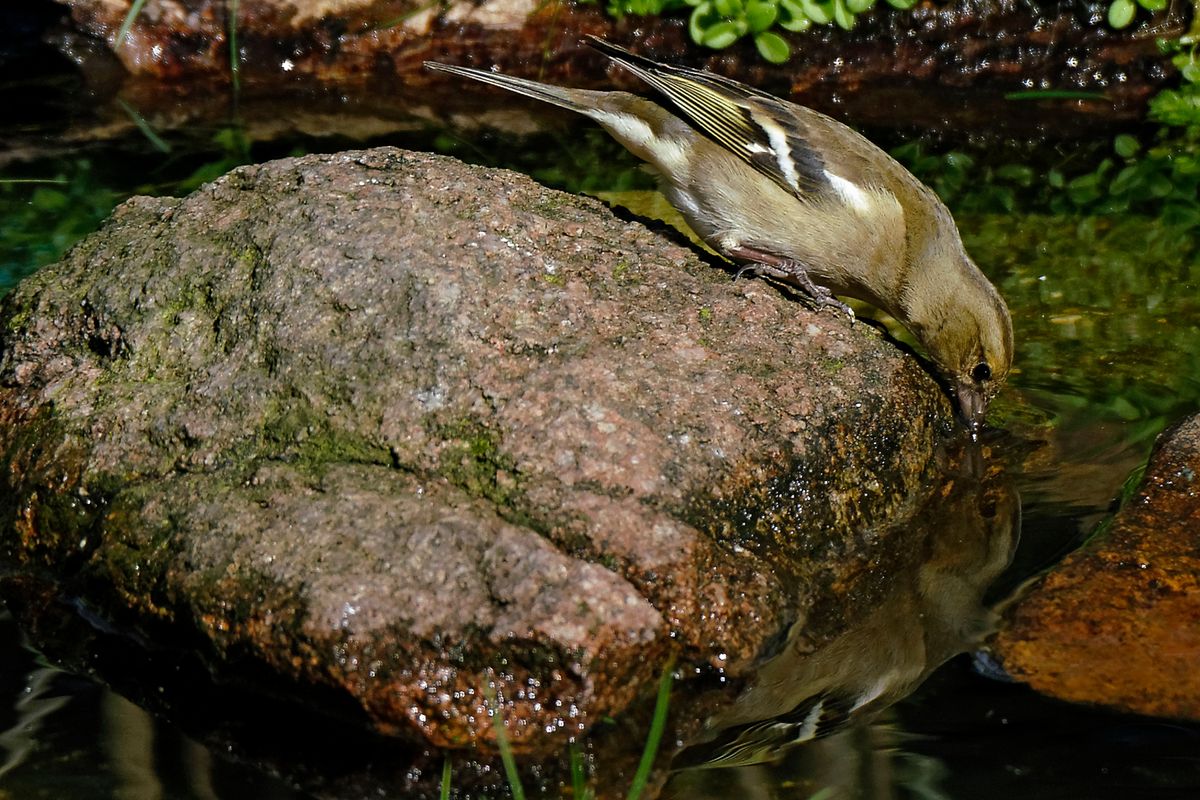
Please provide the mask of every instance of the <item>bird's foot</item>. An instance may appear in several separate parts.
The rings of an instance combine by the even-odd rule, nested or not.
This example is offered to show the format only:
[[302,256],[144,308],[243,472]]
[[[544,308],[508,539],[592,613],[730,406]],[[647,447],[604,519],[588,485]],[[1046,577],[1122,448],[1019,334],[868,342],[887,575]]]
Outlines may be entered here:
[[835,297],[829,288],[815,283],[808,275],[806,271],[801,268],[796,270],[788,272],[788,276],[812,301],[817,309],[827,306],[835,308],[845,314],[853,324],[856,318],[853,309]]
[[853,309],[833,296],[830,289],[813,281],[802,264],[791,260],[781,260],[775,263],[758,260],[753,260],[738,271],[735,276],[735,280],[748,273],[756,277],[767,277],[786,282],[798,288],[813,304],[818,309],[828,306],[843,312],[853,323],[856,318]]

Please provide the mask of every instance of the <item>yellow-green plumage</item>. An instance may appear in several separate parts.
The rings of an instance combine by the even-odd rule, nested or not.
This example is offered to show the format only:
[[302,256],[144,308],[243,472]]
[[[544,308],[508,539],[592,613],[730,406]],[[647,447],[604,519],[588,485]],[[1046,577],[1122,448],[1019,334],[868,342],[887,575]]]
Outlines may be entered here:
[[1007,376],[1012,362],[1012,326],[1005,302],[967,255],[952,217],[937,196],[888,155],[852,129],[824,115],[712,73],[660,64],[591,36],[589,43],[643,80],[663,98],[664,105],[629,93],[569,89],[484,71],[428,62],[427,67],[475,79],[576,111],[596,121],[628,149],[657,170],[662,191],[700,237],[717,251],[759,273],[797,284],[818,304],[848,309],[831,295],[855,297],[883,309],[904,324],[922,344],[973,430],[981,424],[986,407]]

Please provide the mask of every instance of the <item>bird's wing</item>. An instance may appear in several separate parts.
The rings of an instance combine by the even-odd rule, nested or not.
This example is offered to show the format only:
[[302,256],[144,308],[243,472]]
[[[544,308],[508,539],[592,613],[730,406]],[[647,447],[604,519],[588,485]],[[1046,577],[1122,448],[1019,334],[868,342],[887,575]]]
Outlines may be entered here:
[[813,144],[810,127],[801,114],[819,115],[766,94],[733,80],[707,72],[657,63],[596,37],[589,37],[590,44],[632,72],[665,97],[690,124],[793,194],[802,199],[837,189],[831,183],[824,158]]
[[688,747],[673,760],[675,768],[703,768],[741,766],[779,760],[790,748],[837,733],[851,724],[855,698],[832,691],[825,691],[800,701],[792,710],[771,719],[738,725],[724,730],[713,740]]

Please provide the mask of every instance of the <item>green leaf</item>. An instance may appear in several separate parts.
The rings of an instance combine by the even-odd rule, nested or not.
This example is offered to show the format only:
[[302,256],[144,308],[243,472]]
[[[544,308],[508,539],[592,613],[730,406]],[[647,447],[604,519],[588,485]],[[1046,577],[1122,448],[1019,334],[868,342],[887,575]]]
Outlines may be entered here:
[[768,0],[751,0],[746,7],[745,18],[751,32],[757,34],[768,30],[775,22],[778,16],[779,8],[775,3]]
[[1186,126],[1200,124],[1200,93],[1192,91],[1165,90],[1151,98],[1148,117],[1153,121],[1172,126]]
[[1019,164],[1006,164],[996,169],[996,176],[1001,179],[1013,182],[1020,186],[1027,187],[1033,184],[1035,175],[1034,171],[1030,166]]
[[846,5],[845,0],[834,0],[834,19],[838,26],[848,31],[854,28],[856,20],[855,15],[850,12]]
[[966,153],[958,151],[952,151],[946,154],[945,158],[947,166],[962,171],[970,169],[974,164],[974,159]]
[[734,43],[741,35],[733,21],[721,21],[703,31],[702,44],[713,49],[722,49]]
[[812,24],[812,20],[808,18],[796,0],[779,0],[780,13],[778,21],[779,26],[786,30],[794,32],[801,32],[809,29]]
[[1068,195],[1073,202],[1078,205],[1085,205],[1098,199],[1102,196],[1099,173],[1089,173],[1072,179],[1066,186]]
[[1108,10],[1108,21],[1111,27],[1118,29],[1126,28],[1132,21],[1136,12],[1136,4],[1131,0],[1113,0]]
[[1138,4],[1148,11],[1153,12],[1161,11],[1167,8],[1168,4],[1168,0],[1137,0]]
[[40,211],[61,211],[69,207],[69,199],[66,193],[56,190],[39,188],[34,191],[31,199],[31,203],[33,207]]
[[1153,175],[1149,180],[1148,186],[1151,196],[1157,198],[1164,198],[1171,194],[1174,187],[1173,183],[1166,177],[1162,175]]
[[897,9],[902,10],[909,10],[915,6],[917,0],[887,0],[888,4]]
[[1142,180],[1141,170],[1135,165],[1131,165],[1122,169],[1114,178],[1108,187],[1111,194],[1122,194],[1136,187]]
[[1114,138],[1114,151],[1123,158],[1130,158],[1136,154],[1140,149],[1140,144],[1136,137],[1129,134],[1120,134]]
[[741,0],[713,0],[713,5],[718,14],[728,19],[740,17],[744,14],[745,8]]
[[696,44],[702,44],[705,36],[705,30],[717,18],[709,0],[703,0],[693,11],[689,19],[689,35]]
[[846,0],[846,5],[849,11],[855,14],[861,14],[875,5],[875,0]]
[[812,22],[823,25],[828,24],[833,21],[833,9],[832,0],[822,0],[820,3],[815,0],[799,0],[801,8],[803,9],[804,13]]
[[755,44],[761,56],[770,63],[780,64],[786,62],[790,55],[790,48],[787,42],[776,33],[767,31],[755,35]]
[[1182,76],[1185,80],[1191,83],[1195,83],[1200,82],[1200,65],[1193,61],[1189,61],[1181,70]]
[[1048,185],[1054,188],[1063,188],[1065,181],[1064,175],[1060,170],[1052,168],[1048,171],[1046,176]]

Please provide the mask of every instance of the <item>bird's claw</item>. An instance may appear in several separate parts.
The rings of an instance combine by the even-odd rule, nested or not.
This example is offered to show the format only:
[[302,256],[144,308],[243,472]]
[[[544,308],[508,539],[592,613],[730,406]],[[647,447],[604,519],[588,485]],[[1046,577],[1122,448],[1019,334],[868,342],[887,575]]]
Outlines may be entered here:
[[852,308],[846,304],[832,297],[829,297],[818,301],[818,306],[831,306],[839,310],[847,316],[852,325],[856,320],[856,315]]
[[761,269],[762,265],[758,264],[747,264],[739,269],[734,276],[735,282],[748,273],[753,277],[759,277],[763,274]]
[[742,267],[735,276],[735,280],[748,272],[757,277],[765,276],[788,282],[800,289],[812,302],[817,309],[828,306],[832,307],[845,314],[852,324],[857,318],[852,308],[837,299],[829,288],[815,283],[808,275],[806,270],[801,265],[794,262],[785,262],[781,267],[760,262],[754,262]]
[[809,275],[806,266],[801,262],[791,259],[776,259],[769,254],[751,247],[739,246],[724,251],[726,255],[744,263],[735,276],[735,281],[747,273],[759,277],[766,277],[785,282],[799,289],[805,296],[809,298],[816,309],[826,306],[832,306],[847,316],[852,324],[855,320],[855,314],[849,306],[835,298],[829,288],[815,283]]

